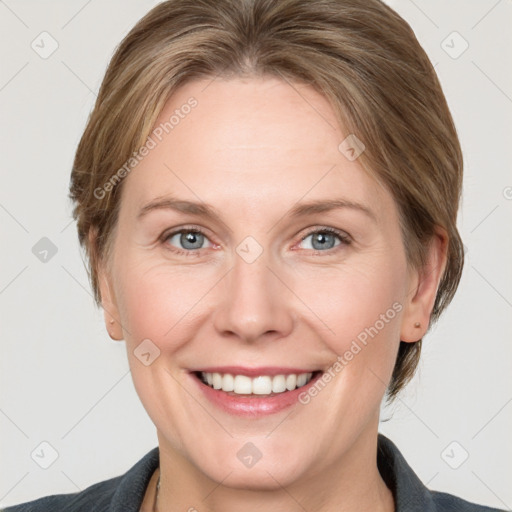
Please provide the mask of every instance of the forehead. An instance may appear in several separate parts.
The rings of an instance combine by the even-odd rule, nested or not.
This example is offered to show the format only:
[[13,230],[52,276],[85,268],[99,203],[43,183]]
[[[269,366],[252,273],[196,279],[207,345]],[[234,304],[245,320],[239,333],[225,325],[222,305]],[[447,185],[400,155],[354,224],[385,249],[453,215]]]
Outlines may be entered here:
[[305,195],[308,199],[341,196],[354,200],[373,204],[377,214],[391,200],[372,177],[367,174],[357,160],[350,161],[339,148],[340,143],[349,135],[340,124],[327,100],[310,86],[270,78],[225,79],[208,79],[190,82],[178,89],[167,102],[154,125],[151,136],[156,144],[130,174],[125,185],[131,201],[140,207],[143,203],[167,193],[193,200],[201,199],[211,204],[223,205],[227,201],[232,202],[243,201],[245,209],[263,205],[264,200],[290,204],[297,202]]

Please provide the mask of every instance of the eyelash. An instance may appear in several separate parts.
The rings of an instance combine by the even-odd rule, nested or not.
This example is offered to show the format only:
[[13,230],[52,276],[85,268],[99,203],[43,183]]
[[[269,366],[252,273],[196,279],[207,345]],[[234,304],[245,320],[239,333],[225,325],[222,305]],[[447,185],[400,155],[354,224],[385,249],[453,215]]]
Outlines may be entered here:
[[[311,249],[307,249],[314,255],[322,256],[327,255],[331,255],[341,249],[343,245],[346,246],[351,244],[352,242],[351,238],[343,232],[331,227],[324,227],[320,228],[316,227],[306,233],[300,240],[302,243],[309,235],[317,233],[329,233],[337,236],[341,243],[333,248],[323,251]],[[160,240],[166,247],[170,251],[178,255],[191,256],[197,256],[201,249],[191,250],[185,250],[179,249],[166,243],[171,238],[177,234],[188,233],[201,234],[207,238],[207,234],[199,228],[191,226],[189,227],[184,227],[178,230],[163,233]]]

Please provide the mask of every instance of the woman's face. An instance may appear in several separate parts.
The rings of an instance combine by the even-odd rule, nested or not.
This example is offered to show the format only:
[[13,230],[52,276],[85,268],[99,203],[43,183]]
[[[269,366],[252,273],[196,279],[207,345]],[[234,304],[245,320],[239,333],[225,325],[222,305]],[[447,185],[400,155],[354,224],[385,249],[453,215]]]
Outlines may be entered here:
[[[328,101],[309,87],[272,79],[194,81],[177,90],[155,124],[169,123],[153,133],[147,154],[125,179],[111,262],[112,273],[100,272],[104,306],[120,323],[115,328],[126,341],[133,380],[141,401],[156,426],[162,452],[180,458],[183,466],[213,479],[235,487],[257,488],[283,486],[333,467],[355,449],[375,442],[381,400],[391,376],[400,340],[414,341],[424,333],[409,324],[426,320],[416,295],[417,274],[408,271],[397,211],[392,196],[365,173],[357,159],[358,145],[352,153],[343,142],[349,134],[340,129]],[[193,372],[205,371],[232,374],[236,391],[213,390]],[[297,373],[313,373],[314,380],[295,391],[281,391]],[[334,202],[341,206],[335,208],[319,207]],[[221,380],[226,387],[231,383],[229,375]],[[250,380],[251,372],[264,378]]]

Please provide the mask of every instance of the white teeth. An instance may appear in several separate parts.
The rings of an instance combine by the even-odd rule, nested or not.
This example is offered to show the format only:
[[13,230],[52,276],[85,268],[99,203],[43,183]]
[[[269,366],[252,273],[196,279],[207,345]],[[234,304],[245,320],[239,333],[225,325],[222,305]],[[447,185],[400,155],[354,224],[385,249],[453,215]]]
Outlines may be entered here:
[[221,389],[222,387],[222,378],[221,374],[217,373],[213,373],[213,388],[216,389]]
[[222,389],[225,391],[233,391],[234,389],[234,377],[230,374],[225,374],[222,380]]
[[277,393],[283,392],[286,391],[286,379],[284,375],[276,375],[272,380],[272,392]]
[[293,374],[270,376],[260,376],[253,378],[243,375],[238,375],[214,373],[201,372],[202,379],[211,387],[218,390],[240,394],[245,394],[268,395],[272,393],[280,393],[293,390],[306,384],[312,379],[312,373]]
[[306,384],[307,374],[302,374],[297,377],[297,387],[301,387]]
[[252,391],[252,383],[250,378],[246,376],[242,375],[236,375],[234,378],[234,387],[233,392],[240,394],[250,394]]
[[252,393],[261,395],[270,394],[272,391],[272,378],[268,376],[260,376],[252,380]]
[[286,389],[288,390],[292,390],[296,388],[297,381],[297,377],[295,374],[291,374],[286,377]]

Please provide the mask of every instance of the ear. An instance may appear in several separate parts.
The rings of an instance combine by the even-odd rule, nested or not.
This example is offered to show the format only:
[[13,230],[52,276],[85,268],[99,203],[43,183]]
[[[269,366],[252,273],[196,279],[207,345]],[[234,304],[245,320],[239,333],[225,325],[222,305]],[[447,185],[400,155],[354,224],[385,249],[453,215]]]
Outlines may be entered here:
[[104,317],[105,325],[111,339],[118,341],[123,340],[122,328],[120,322],[120,318],[112,282],[112,277],[105,262],[99,257],[96,244],[97,229],[92,227],[89,233],[89,241],[91,249],[95,255],[93,259],[97,267],[97,273],[98,285],[100,293],[102,307],[104,311]]
[[400,340],[406,342],[415,342],[421,339],[427,331],[438,288],[447,262],[448,240],[447,231],[438,226],[430,243],[427,259],[423,268],[411,270],[410,274],[408,293],[405,299],[404,310],[402,317],[401,335]]

